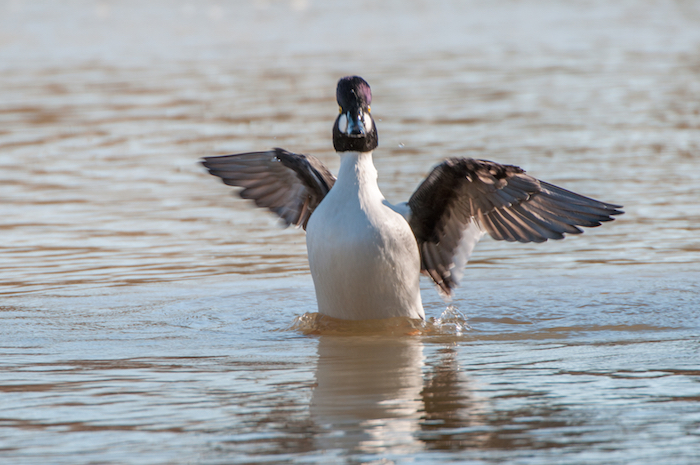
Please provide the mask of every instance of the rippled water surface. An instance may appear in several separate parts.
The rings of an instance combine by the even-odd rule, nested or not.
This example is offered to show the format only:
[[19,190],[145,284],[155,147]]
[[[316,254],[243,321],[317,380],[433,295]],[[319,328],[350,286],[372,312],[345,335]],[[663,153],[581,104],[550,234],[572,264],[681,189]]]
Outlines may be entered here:
[[[660,2],[355,2],[295,0],[236,2],[0,2],[0,460],[4,463],[519,463],[694,464],[700,461],[700,7],[692,1]],[[302,230],[282,230],[274,217],[236,198],[197,164],[199,157],[279,146],[315,155],[337,170],[329,132],[336,113],[335,82],[346,74],[360,74],[371,83],[381,147],[374,153],[382,188],[389,201],[404,201],[432,166],[447,156],[471,156],[520,165],[537,177],[626,208],[615,222],[560,242],[526,245],[483,240],[478,246],[450,309],[425,280],[423,294],[429,322],[423,328],[399,321],[384,327],[333,327],[318,322]]]

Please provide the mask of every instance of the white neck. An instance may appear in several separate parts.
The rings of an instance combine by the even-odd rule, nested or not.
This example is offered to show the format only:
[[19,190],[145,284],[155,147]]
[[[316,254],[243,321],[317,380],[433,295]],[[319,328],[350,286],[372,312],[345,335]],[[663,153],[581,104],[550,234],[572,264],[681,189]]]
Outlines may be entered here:
[[342,191],[351,190],[360,193],[360,198],[363,194],[370,195],[375,198],[384,198],[379,189],[377,182],[377,171],[373,163],[372,156],[372,152],[340,152],[341,162],[337,179],[336,184]]

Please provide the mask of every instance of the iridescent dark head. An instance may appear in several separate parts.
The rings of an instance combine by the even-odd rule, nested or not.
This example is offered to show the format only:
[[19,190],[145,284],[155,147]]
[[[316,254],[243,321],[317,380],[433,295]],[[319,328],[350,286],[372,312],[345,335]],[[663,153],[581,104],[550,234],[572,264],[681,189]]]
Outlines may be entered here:
[[348,151],[369,152],[378,146],[378,136],[374,122],[370,114],[371,92],[369,84],[359,76],[349,76],[339,80],[336,93],[337,101],[340,107],[340,113],[334,124],[333,133],[333,141],[336,151],[341,152]]

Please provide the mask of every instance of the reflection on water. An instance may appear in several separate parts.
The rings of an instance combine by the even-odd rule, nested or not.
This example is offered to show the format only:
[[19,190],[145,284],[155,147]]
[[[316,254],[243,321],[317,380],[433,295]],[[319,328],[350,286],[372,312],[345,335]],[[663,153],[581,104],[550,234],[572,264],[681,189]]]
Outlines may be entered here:
[[[694,2],[476,2],[361,2],[352,10],[342,1],[175,2],[118,3],[114,2],[0,2],[0,459],[4,463],[351,463],[404,462],[688,464],[700,463],[700,279],[700,168],[700,12]],[[206,174],[197,161],[203,156],[280,147],[315,155],[336,171],[330,135],[338,77],[360,73],[372,84],[380,144],[375,157],[383,192],[391,202],[405,201],[432,165],[447,156],[471,156],[520,165],[535,176],[595,198],[625,205],[626,214],[611,224],[559,242],[531,245],[482,241],[476,249],[460,289],[448,310],[427,281],[422,290],[428,323],[390,322],[390,327],[342,327],[318,319],[302,230],[282,230],[273,216],[252,208]]]
[[420,449],[418,439],[415,435],[422,409],[421,394],[423,386],[423,344],[415,338],[339,336],[322,336],[319,341],[316,383],[310,405],[310,414],[313,421],[321,427],[321,433],[316,437],[318,450],[338,451],[340,455],[371,454],[411,454]]
[[491,428],[485,422],[483,398],[480,402],[470,390],[465,375],[460,372],[453,348],[448,347],[438,350],[439,357],[426,368],[423,342],[418,338],[387,336],[322,336],[319,341],[316,380],[310,405],[310,418],[321,430],[315,435],[317,448],[339,455],[372,454],[385,456],[415,454],[425,448],[453,450],[488,447]]
[[478,400],[474,392],[470,391],[465,374],[461,372],[454,347],[449,346],[439,350],[439,358],[426,377],[424,389],[421,394],[424,405],[420,437],[429,449],[459,450],[459,449],[487,447],[491,429],[486,422],[485,411],[485,399]]

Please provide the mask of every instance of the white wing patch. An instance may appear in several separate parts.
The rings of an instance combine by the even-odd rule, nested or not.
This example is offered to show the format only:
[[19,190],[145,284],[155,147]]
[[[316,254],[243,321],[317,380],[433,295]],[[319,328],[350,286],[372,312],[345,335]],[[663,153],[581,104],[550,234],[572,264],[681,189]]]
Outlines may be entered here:
[[456,284],[459,284],[463,276],[466,265],[476,245],[485,233],[474,220],[471,220],[468,226],[463,232],[458,246],[453,255],[453,265],[450,270]]

